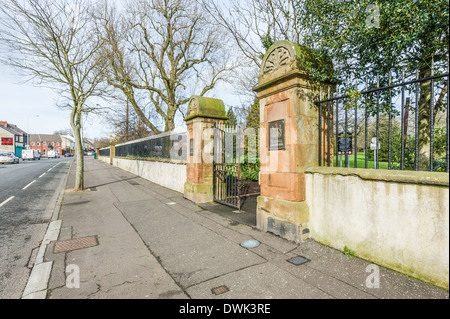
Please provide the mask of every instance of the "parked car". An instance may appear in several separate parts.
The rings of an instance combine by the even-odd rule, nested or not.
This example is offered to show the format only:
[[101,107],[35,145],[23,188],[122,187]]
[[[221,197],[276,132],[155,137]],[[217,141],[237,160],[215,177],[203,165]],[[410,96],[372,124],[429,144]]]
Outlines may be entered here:
[[0,155],[0,163],[2,164],[9,163],[14,164],[19,163],[19,158],[13,153],[3,153],[1,154]]
[[67,153],[63,156],[66,157],[73,157],[73,154],[71,153]]

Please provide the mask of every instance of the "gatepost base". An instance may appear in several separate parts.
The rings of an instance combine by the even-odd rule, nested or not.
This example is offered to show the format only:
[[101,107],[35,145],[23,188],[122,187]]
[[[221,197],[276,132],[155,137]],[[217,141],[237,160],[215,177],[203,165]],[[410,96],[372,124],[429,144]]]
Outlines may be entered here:
[[307,224],[309,217],[309,210],[306,202],[297,202],[263,196],[259,196],[257,202],[257,228],[262,231],[266,232],[270,232],[281,237],[294,242],[299,243],[309,238],[310,232],[307,226]]
[[189,200],[197,204],[200,204],[213,202],[214,198],[213,199],[212,184],[199,184],[186,182],[185,184],[184,191],[184,197]]

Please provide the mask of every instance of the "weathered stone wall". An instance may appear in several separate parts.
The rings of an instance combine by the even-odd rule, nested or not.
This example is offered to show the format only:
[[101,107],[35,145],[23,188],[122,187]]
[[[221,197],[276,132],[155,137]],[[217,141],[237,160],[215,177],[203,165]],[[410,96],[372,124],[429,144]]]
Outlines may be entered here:
[[[152,182],[173,190],[182,193],[184,192],[184,186],[186,182],[186,163],[172,163],[168,161],[141,160],[120,158],[113,158],[113,165],[139,176]],[[110,162],[110,157],[99,157],[99,159],[109,164]]]
[[313,239],[324,244],[340,250],[346,246],[355,251],[358,256],[378,264],[448,289],[449,271],[449,185],[448,174],[442,173],[412,172],[354,169],[328,168],[309,168],[306,173],[306,198],[309,208],[309,218],[308,225]]

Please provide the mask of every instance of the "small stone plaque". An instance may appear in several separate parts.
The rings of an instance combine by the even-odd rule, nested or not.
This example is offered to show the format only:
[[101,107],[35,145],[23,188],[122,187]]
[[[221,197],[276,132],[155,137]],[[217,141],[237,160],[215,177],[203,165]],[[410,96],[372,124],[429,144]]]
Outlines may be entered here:
[[279,121],[270,122],[268,123],[269,135],[269,150],[273,151],[274,150],[284,150],[286,149],[285,140],[285,121],[283,120],[277,120]]

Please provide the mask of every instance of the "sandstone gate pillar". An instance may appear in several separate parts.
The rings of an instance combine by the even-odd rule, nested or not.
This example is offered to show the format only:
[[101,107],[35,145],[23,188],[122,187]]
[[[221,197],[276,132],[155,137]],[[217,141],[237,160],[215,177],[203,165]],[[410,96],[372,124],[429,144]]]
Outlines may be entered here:
[[197,96],[193,96],[189,103],[187,116],[185,119],[187,127],[187,179],[184,189],[184,197],[196,203],[205,203],[213,201],[213,144],[214,132],[213,127],[215,123],[227,120],[227,118],[223,101],[216,99]]
[[311,49],[286,41],[279,41],[270,47],[263,60],[256,90],[260,103],[260,154],[261,168],[260,175],[261,195],[258,199],[257,210],[257,226],[260,230],[274,233],[289,240],[300,242],[309,237],[309,230],[307,224],[309,217],[309,210],[305,200],[305,170],[309,167],[318,166],[319,160],[319,112],[313,102],[315,95],[319,94],[319,84],[314,85],[305,69],[306,63],[315,64]]

